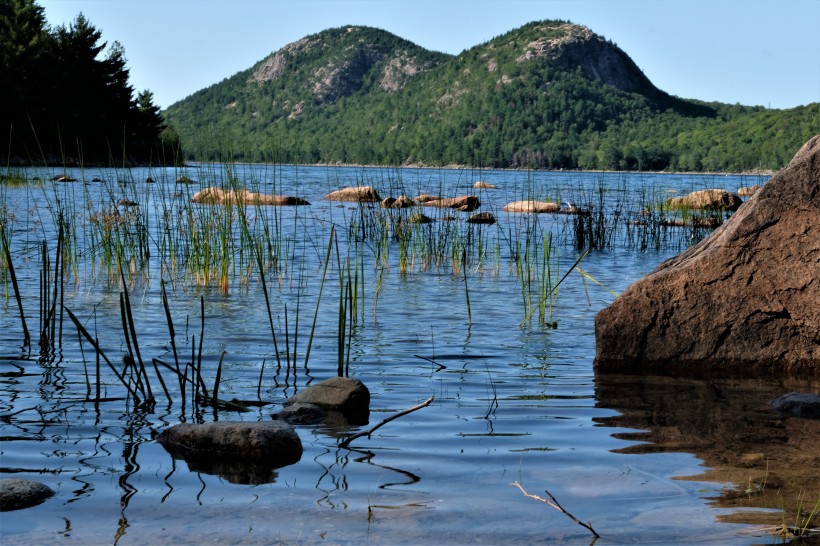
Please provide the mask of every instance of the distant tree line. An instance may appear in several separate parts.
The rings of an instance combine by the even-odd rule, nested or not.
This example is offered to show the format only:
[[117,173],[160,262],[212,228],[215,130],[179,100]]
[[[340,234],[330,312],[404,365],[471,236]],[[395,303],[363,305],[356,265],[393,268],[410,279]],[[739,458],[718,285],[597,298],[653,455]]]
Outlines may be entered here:
[[0,70],[3,80],[0,90],[0,153],[6,164],[86,164],[121,165],[174,163],[182,154],[178,136],[164,121],[150,91],[144,90],[136,95],[130,84],[124,49],[119,42],[101,42],[102,32],[80,13],[69,26],[47,27],[43,8],[31,0],[0,0]]

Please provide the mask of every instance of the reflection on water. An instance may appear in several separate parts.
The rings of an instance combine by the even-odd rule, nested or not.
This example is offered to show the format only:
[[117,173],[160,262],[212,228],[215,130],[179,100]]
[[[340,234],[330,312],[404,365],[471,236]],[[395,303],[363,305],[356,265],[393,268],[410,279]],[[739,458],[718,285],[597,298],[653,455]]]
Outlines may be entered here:
[[[619,415],[594,419],[600,425],[640,430],[640,432],[621,432],[613,435],[620,439],[643,442],[616,450],[622,453],[638,454],[680,452],[691,452],[703,461],[704,471],[697,475],[679,477],[678,479],[715,482],[715,491],[708,496],[712,505],[723,508],[741,508],[746,510],[722,516],[721,520],[772,525],[802,521],[795,512],[802,507],[802,518],[808,516],[820,497],[820,420],[783,417],[769,406],[769,401],[789,392],[819,392],[820,381],[804,380],[729,379],[707,380],[651,376],[603,375],[596,378],[597,405],[618,411]],[[753,509],[772,509],[776,511],[762,511]]]

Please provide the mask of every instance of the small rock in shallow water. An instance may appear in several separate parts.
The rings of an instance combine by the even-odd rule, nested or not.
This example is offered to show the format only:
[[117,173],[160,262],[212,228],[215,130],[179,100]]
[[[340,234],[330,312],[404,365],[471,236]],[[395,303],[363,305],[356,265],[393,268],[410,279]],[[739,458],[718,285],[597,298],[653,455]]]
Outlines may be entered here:
[[284,402],[284,406],[290,406],[297,403],[307,403],[316,405],[325,410],[342,412],[348,415],[359,415],[363,416],[369,414],[370,392],[360,380],[343,377],[333,377],[310,386],[304,390],[297,393]]
[[262,422],[235,422],[221,421],[202,424],[182,423],[171,427],[161,432],[157,439],[173,457],[184,459],[189,462],[196,459],[221,460],[260,461],[275,466],[285,466],[297,462],[302,456],[302,443],[291,425],[280,421]]
[[820,395],[803,393],[796,393],[792,392],[782,396],[770,402],[771,406],[781,414],[794,417],[816,419],[820,419]]
[[31,507],[39,504],[48,498],[54,495],[54,491],[44,484],[36,481],[19,479],[0,479],[0,511],[11,511]]

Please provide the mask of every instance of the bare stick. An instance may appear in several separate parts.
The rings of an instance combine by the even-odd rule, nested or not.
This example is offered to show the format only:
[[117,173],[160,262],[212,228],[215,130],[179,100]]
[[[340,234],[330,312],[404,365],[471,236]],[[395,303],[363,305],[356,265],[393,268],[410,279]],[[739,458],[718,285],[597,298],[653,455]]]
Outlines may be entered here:
[[545,493],[549,496],[549,500],[543,498],[536,495],[530,494],[524,490],[523,486],[517,481],[511,484],[519,488],[524,495],[530,498],[543,502],[561,512],[578,524],[592,532],[596,538],[600,538],[600,536],[593,528],[590,524],[582,522],[563,508],[558,502],[552,494],[545,490]]
[[347,448],[352,441],[363,436],[369,436],[376,430],[387,423],[397,418],[415,411],[427,406],[431,404],[434,399],[434,395],[422,402],[422,403],[405,410],[399,412],[385,419],[371,428],[348,437],[343,440],[338,446],[342,448]]

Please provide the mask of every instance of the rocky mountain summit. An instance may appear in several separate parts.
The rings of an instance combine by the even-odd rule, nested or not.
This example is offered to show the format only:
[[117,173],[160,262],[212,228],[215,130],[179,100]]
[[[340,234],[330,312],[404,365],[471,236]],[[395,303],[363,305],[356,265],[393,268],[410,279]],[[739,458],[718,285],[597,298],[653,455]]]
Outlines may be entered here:
[[299,85],[302,91],[307,91],[315,104],[332,104],[341,98],[375,87],[387,92],[394,92],[404,87],[410,79],[435,67],[448,56],[428,52],[418,46],[384,31],[362,26],[349,26],[329,30],[309,36],[287,45],[265,59],[252,68],[248,83],[262,85],[290,75],[300,80]]

